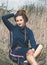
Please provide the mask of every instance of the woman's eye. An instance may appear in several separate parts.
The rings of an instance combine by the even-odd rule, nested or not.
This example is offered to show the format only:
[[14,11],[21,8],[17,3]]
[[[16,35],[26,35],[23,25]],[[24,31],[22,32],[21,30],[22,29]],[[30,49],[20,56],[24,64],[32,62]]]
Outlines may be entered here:
[[19,20],[16,20],[17,23]]
[[22,19],[19,20],[22,21]]

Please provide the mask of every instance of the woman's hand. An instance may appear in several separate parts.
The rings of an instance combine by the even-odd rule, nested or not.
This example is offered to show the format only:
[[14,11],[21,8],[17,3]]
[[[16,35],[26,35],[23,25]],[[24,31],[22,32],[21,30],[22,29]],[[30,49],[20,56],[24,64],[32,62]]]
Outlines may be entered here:
[[31,55],[29,54],[33,55],[35,51],[33,48],[31,49],[27,52],[27,55]]

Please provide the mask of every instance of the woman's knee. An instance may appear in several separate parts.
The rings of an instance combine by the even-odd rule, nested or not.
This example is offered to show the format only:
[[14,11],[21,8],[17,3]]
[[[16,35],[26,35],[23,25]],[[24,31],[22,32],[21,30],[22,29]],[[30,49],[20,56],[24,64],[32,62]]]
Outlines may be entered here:
[[43,45],[41,44],[40,43],[38,47],[42,50],[43,49]]
[[34,61],[34,57],[31,55],[27,55],[26,58],[27,60],[31,65]]
[[32,54],[28,54],[27,52],[26,56],[27,60],[30,60],[31,56],[32,57],[34,56]]

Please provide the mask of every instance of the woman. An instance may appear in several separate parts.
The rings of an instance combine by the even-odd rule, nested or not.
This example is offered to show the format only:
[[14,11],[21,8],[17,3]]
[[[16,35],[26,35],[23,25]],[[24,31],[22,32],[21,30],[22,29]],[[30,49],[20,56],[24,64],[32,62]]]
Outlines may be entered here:
[[[4,16],[2,16],[2,19],[7,28],[9,29],[10,32],[12,32],[13,35],[12,36],[11,44],[13,45],[11,46],[11,54],[10,54],[10,58],[12,59],[11,57],[12,57],[12,54],[14,57],[15,55],[19,55],[22,56],[22,58],[20,58],[20,61],[24,61],[27,60],[30,63],[30,65],[38,65],[35,59],[40,53],[42,50],[43,47],[41,44],[38,45],[36,44],[32,30],[31,30],[26,26],[26,23],[28,22],[28,17],[27,18],[26,11],[25,10],[19,10],[17,12],[15,15],[13,14],[4,15]],[[16,24],[15,26],[9,22],[9,20],[8,20],[9,18],[14,17],[14,20],[15,20]],[[31,45],[31,48],[28,47],[28,44],[30,39],[30,45]],[[17,58],[15,57],[16,60],[15,62],[17,61]],[[14,54],[14,55],[13,54]]]

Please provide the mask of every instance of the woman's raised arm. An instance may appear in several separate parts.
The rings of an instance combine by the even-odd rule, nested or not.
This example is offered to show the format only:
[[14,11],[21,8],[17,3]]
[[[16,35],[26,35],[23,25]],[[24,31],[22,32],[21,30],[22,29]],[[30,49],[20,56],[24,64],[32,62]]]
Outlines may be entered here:
[[12,14],[9,14],[2,16],[2,19],[7,28],[11,31],[13,29],[14,25],[10,22],[9,21],[8,19],[14,16],[13,12]]

